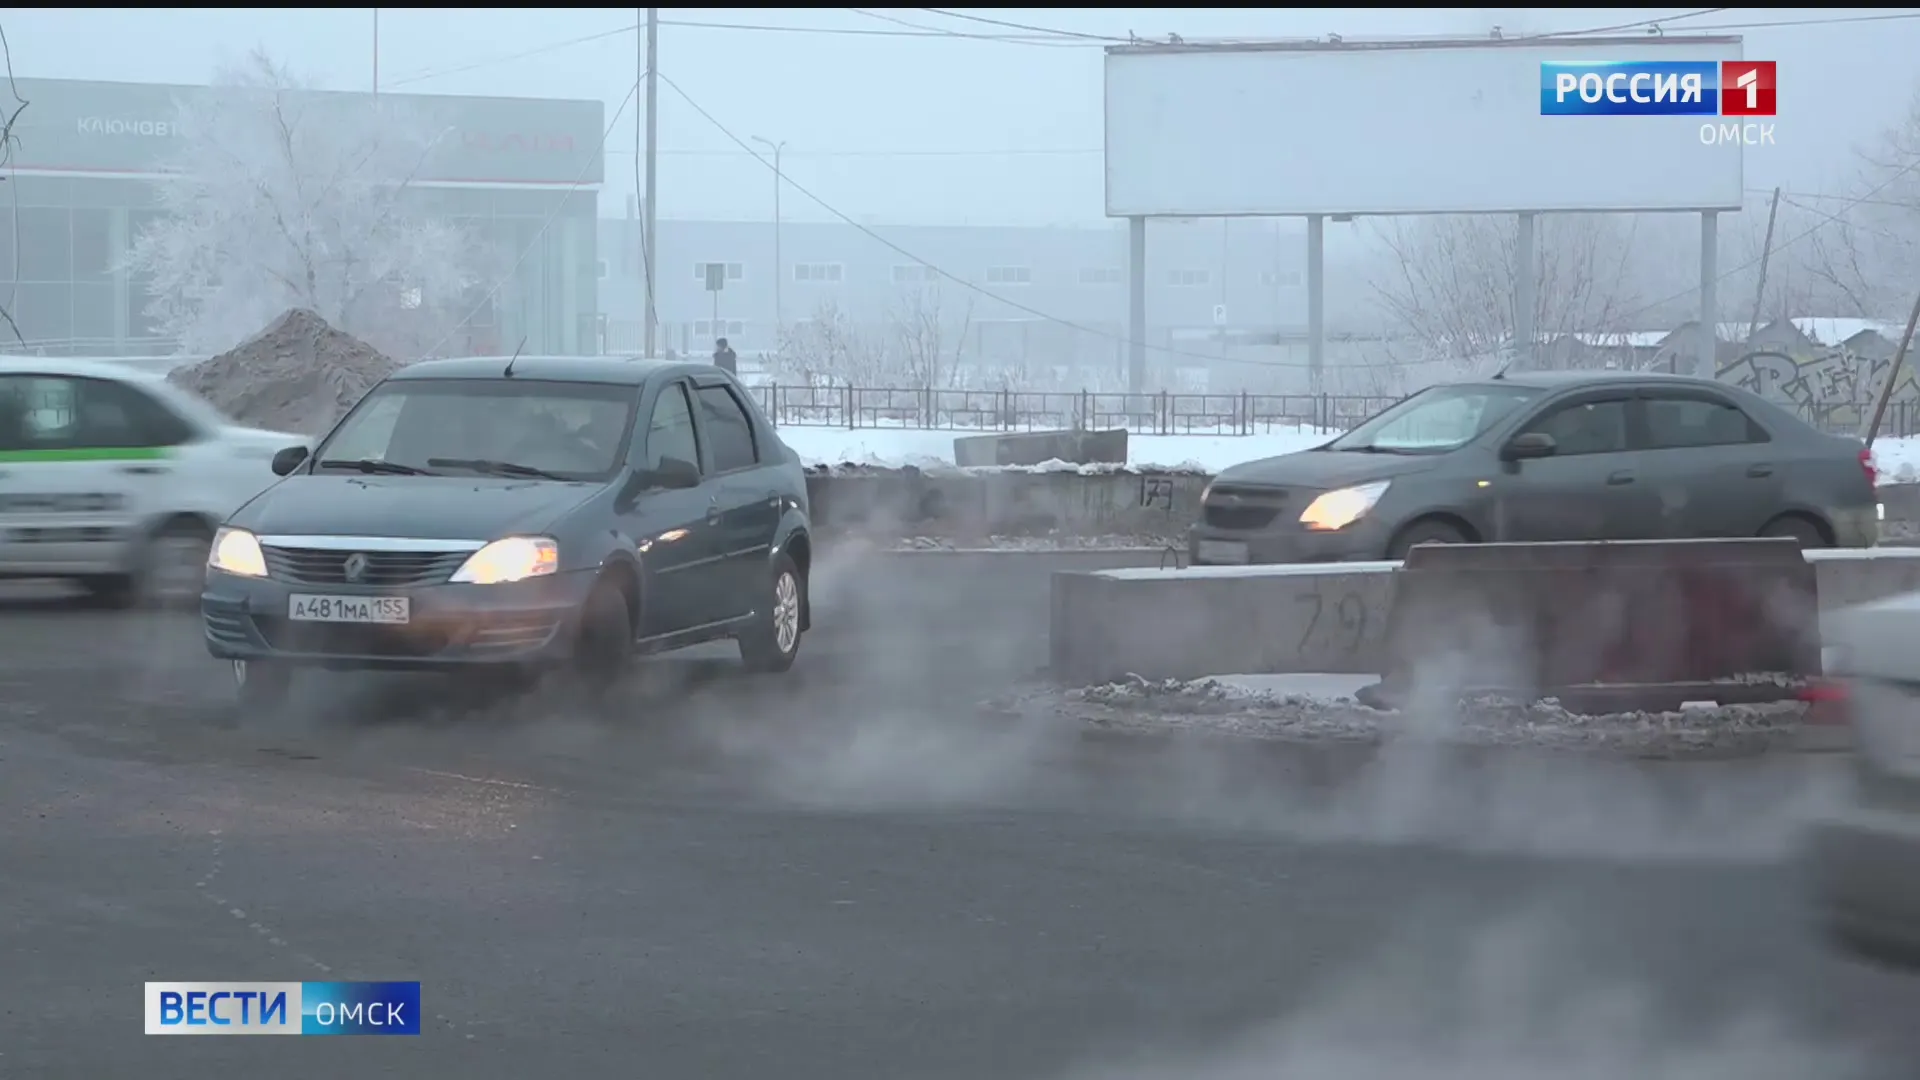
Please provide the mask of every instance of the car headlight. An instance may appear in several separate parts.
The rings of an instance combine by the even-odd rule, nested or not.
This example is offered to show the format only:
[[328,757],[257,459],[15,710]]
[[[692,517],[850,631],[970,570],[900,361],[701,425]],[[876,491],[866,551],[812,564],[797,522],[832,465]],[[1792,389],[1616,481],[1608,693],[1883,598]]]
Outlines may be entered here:
[[1312,531],[1333,531],[1343,528],[1364,516],[1379,500],[1390,487],[1389,480],[1325,492],[1315,498],[1300,515],[1299,521]]
[[506,537],[489,543],[469,557],[449,580],[456,583],[489,584],[508,583],[556,573],[558,563],[558,551],[556,541],[543,537]]
[[256,536],[245,529],[223,527],[218,529],[211,545],[207,564],[210,569],[244,577],[265,578],[268,574],[263,552]]

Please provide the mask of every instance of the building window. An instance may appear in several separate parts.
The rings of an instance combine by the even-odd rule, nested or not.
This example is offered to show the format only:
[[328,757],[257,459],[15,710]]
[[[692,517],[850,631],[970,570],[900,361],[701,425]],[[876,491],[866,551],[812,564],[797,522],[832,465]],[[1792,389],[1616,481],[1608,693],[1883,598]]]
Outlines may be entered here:
[[1031,284],[1031,268],[1019,266],[1002,266],[1000,267],[989,267],[987,271],[987,283],[991,285],[1022,285]]
[[[737,282],[743,280],[743,264],[736,262],[725,263],[726,269],[725,273],[727,282]],[[704,284],[707,278],[707,272],[708,262],[696,262],[694,266],[693,276],[695,280]]]
[[606,259],[596,260],[596,276],[600,279],[606,279],[609,275],[609,266]]
[[935,268],[926,265],[914,264],[912,265],[896,265],[892,267],[892,280],[896,284],[938,283],[942,277]]
[[843,266],[837,263],[797,263],[793,269],[793,279],[797,282],[840,282],[843,277]]
[[1122,283],[1124,279],[1124,273],[1122,269],[1113,267],[1082,267],[1079,272],[1079,280],[1082,285],[1113,285]]
[[1302,283],[1302,274],[1298,271],[1262,271],[1260,277],[1262,287],[1279,288],[1299,288]]
[[1171,287],[1203,287],[1211,284],[1211,271],[1204,269],[1177,269],[1168,271],[1167,281]]
[[745,322],[741,320],[722,320],[717,323],[709,320],[699,320],[694,323],[694,333],[696,337],[704,338],[713,337],[740,337],[745,335]]

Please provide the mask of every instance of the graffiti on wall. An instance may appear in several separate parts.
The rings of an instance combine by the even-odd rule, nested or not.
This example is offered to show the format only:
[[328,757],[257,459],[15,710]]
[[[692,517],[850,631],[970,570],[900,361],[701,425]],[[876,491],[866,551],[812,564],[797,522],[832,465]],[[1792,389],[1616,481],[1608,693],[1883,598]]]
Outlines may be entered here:
[[[1766,347],[1748,352],[1719,369],[1718,378],[1778,401],[1804,406],[1868,406],[1875,400],[1892,366],[1892,356],[1866,355],[1844,345],[1828,347],[1818,346],[1801,353]],[[1920,401],[1920,381],[1916,381],[1913,365],[1904,365],[1891,398],[1895,401]]]

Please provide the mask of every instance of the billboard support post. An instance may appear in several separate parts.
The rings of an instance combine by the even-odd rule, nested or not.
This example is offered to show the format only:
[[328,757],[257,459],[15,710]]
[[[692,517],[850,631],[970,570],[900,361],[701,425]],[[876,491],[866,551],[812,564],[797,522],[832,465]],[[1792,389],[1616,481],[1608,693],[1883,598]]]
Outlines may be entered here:
[[1129,314],[1127,387],[1131,393],[1146,393],[1146,218],[1132,215],[1129,219]]
[[1701,215],[1700,288],[1700,329],[1695,374],[1704,378],[1713,378],[1717,368],[1718,320],[1717,309],[1718,252],[1717,247],[1717,211],[1705,210]]
[[1306,283],[1307,287],[1308,353],[1309,382],[1310,392],[1317,395],[1324,392],[1325,327],[1324,316],[1324,214],[1308,215]]
[[1535,364],[1535,345],[1538,339],[1538,329],[1536,323],[1538,266],[1536,228],[1536,214],[1520,213],[1517,220],[1513,273],[1514,305],[1514,342],[1516,366],[1521,370],[1531,370]]

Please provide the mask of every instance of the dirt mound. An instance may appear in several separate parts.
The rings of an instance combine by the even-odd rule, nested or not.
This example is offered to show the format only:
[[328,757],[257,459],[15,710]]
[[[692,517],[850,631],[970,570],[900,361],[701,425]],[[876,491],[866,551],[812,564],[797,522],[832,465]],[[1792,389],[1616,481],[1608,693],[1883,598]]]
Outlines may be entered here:
[[290,309],[261,332],[227,352],[168,373],[170,381],[197,394],[240,423],[272,430],[311,435],[322,434],[371,388],[401,365],[371,346],[330,326],[322,317],[307,309]]

